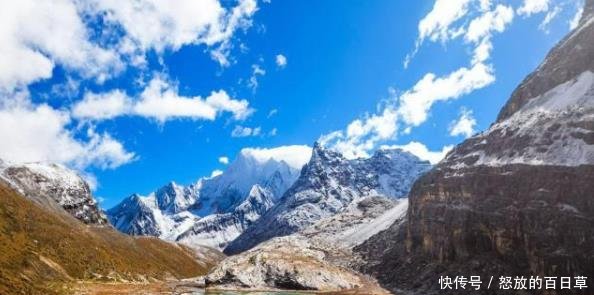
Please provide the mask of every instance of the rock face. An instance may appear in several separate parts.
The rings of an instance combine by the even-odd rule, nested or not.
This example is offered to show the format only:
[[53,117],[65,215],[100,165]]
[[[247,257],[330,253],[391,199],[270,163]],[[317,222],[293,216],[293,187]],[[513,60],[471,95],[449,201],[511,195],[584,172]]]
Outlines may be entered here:
[[[238,255],[227,258],[208,274],[206,281],[207,287],[226,288],[249,288],[262,290],[271,289],[311,290],[328,291],[337,291],[349,289],[357,289],[371,284],[369,279],[346,268],[327,263],[324,259],[326,254],[311,243],[304,237],[297,235],[275,238],[262,244],[258,247]],[[366,294],[380,294],[385,292],[377,287],[374,289],[366,288]]]
[[314,148],[310,162],[303,168],[299,178],[295,183],[285,194],[279,202],[236,239],[225,248],[225,254],[235,254],[251,248],[259,243],[274,237],[288,235],[306,228],[320,220],[338,214],[359,199],[370,196],[381,196],[393,198],[399,198],[406,197],[412,183],[420,175],[430,168],[430,164],[420,160],[411,154],[395,149],[377,151],[370,159],[347,160],[338,153],[324,148],[317,143]]
[[294,182],[298,176],[300,167],[294,167],[281,160],[263,159],[252,154],[248,151],[242,151],[238,157],[222,175],[201,179],[189,186],[182,186],[173,182],[166,185],[147,196],[132,195],[107,212],[110,220],[117,229],[127,234],[156,236],[166,240],[176,241],[189,245],[205,245],[220,249],[224,248],[229,241],[233,240],[270,208]]
[[[382,283],[393,291],[402,290],[419,294],[439,294],[437,279],[442,275],[519,276],[579,276],[594,277],[594,39],[593,0],[588,0],[580,25],[549,53],[544,63],[519,86],[499,115],[498,121],[486,131],[466,141],[457,147],[434,169],[419,179],[411,189],[407,221],[402,225],[397,223],[355,248],[368,262],[363,269],[377,277]],[[589,290],[573,292],[576,294],[591,294]],[[555,291],[548,290],[550,294],[559,294],[559,290]]]
[[362,284],[361,280],[347,270],[329,266],[323,263],[324,253],[316,249],[305,239],[293,236],[273,239],[262,246],[237,256],[230,257],[210,272],[206,279],[207,285],[227,286],[231,287],[240,286],[256,288],[266,288],[275,287],[281,289],[310,290],[349,289],[357,287]]
[[356,294],[383,294],[387,292],[378,286],[374,280],[353,270],[353,266],[361,264],[352,251],[352,247],[360,244],[374,234],[385,229],[397,220],[401,220],[407,208],[407,198],[395,200],[377,196],[371,196],[356,200],[340,213],[321,220],[299,232],[288,236],[274,238],[238,255],[228,257],[207,276],[207,283],[210,288],[263,290],[267,289],[289,289],[312,290],[339,291],[348,289]]
[[10,165],[4,166],[1,170],[2,177],[16,189],[29,198],[44,206],[54,207],[56,203],[70,214],[83,222],[87,224],[101,225],[108,224],[106,216],[92,196],[88,184],[78,175],[74,172],[60,165],[55,164],[29,163],[28,164]]

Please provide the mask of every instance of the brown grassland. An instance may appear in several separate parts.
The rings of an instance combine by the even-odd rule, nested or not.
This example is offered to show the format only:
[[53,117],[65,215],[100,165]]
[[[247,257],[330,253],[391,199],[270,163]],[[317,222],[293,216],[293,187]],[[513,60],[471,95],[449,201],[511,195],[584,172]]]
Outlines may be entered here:
[[134,281],[174,278],[178,279],[204,275],[217,261],[199,261],[194,251],[189,248],[166,242],[153,238],[136,238],[124,235],[109,227],[100,227],[84,225],[68,215],[43,209],[37,204],[22,196],[4,184],[0,182],[0,294],[46,294],[61,293],[61,284],[78,280],[98,281],[103,280],[136,280]]

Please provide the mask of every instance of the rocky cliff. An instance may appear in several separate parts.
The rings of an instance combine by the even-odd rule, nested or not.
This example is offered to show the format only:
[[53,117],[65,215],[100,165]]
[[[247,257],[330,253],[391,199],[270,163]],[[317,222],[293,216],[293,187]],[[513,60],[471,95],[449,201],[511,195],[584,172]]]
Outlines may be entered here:
[[[355,249],[369,262],[362,269],[374,275],[389,289],[417,294],[440,294],[438,280],[441,275],[480,275],[484,278],[504,276],[588,276],[590,286],[594,275],[594,38],[593,0],[587,0],[584,14],[579,26],[551,50],[543,64],[523,81],[501,112],[497,121],[489,129],[457,146],[442,162],[416,182],[411,190],[407,221],[403,225],[395,224],[386,230]],[[575,294],[592,294],[589,290],[573,290]],[[557,290],[547,290],[548,294],[564,294]],[[482,293],[494,294],[495,289],[488,290],[483,289]],[[545,293],[541,290],[529,294]]]
[[92,196],[89,186],[85,180],[73,171],[67,168],[57,164],[30,163],[26,164],[17,164],[0,167],[1,173],[0,177],[10,184],[24,195],[34,201],[49,208],[53,208],[57,211],[65,210],[73,216],[87,224],[101,225],[108,224],[107,218],[104,213],[99,207],[96,201]]

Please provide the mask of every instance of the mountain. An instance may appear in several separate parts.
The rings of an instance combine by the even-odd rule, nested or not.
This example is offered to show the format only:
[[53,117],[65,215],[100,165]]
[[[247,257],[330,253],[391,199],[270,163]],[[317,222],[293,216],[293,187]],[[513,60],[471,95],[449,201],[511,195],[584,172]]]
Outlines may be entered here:
[[63,294],[68,286],[80,280],[119,281],[129,281],[142,282],[159,280],[188,278],[206,274],[221,258],[220,252],[209,248],[191,248],[149,237],[131,237],[120,233],[103,222],[95,206],[96,202],[88,192],[88,185],[73,172],[61,166],[38,163],[6,167],[0,179],[0,250],[0,294]]
[[98,207],[97,203],[91,195],[91,192],[87,182],[74,172],[58,164],[44,164],[40,163],[14,164],[10,165],[2,162],[0,165],[0,177],[9,183],[22,194],[42,205],[57,210],[64,209],[76,218],[88,224],[102,225],[108,223],[107,219],[103,211]]
[[[581,276],[594,278],[594,0],[587,0],[583,15],[578,27],[551,50],[542,64],[520,84],[500,113],[496,122],[487,130],[467,140],[458,146],[439,164],[415,183],[410,193],[407,219],[372,237],[355,250],[369,262],[361,269],[374,275],[390,290],[414,294],[440,294],[439,285],[435,283],[441,275],[480,275],[484,278],[504,276],[535,276],[572,277]],[[574,294],[592,294],[591,290],[572,290]],[[560,294],[558,290],[546,290],[551,294]]]
[[107,212],[110,220],[117,229],[127,234],[156,236],[166,240],[181,242],[188,245],[206,245],[221,249],[230,241],[234,239],[271,207],[299,176],[300,163],[288,163],[277,157],[265,157],[251,149],[244,149],[223,174],[209,178],[203,178],[188,186],[182,186],[172,182],[145,197],[135,193]]
[[395,198],[401,198],[406,197],[413,182],[416,178],[430,168],[430,163],[421,160],[409,153],[396,149],[381,149],[368,159],[347,160],[339,153],[325,148],[316,142],[310,161],[303,168],[299,177],[292,187],[283,195],[282,199],[236,239],[230,243],[224,251],[228,254],[235,254],[249,249],[262,242],[277,236],[284,236],[300,231],[320,220],[337,214],[344,210],[355,201],[368,196],[381,196]]

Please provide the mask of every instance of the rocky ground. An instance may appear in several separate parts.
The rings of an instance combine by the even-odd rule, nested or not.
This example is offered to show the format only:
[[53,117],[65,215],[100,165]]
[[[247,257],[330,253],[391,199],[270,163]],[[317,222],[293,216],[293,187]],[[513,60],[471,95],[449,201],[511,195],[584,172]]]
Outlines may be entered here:
[[354,271],[353,268],[362,263],[351,249],[371,236],[403,218],[408,203],[406,199],[393,200],[382,197],[367,197],[356,201],[340,213],[320,221],[298,233],[287,236],[274,238],[238,255],[228,257],[206,276],[206,285],[212,288],[253,290],[262,289],[285,289],[342,292],[347,291],[364,294],[384,294],[389,293],[383,289],[370,277]]

